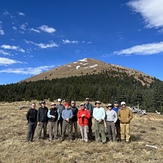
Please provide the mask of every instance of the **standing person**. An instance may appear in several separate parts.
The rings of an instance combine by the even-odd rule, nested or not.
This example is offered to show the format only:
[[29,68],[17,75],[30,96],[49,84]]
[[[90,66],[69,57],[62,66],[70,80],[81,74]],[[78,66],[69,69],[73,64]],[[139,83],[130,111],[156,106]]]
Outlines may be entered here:
[[37,119],[38,123],[38,141],[41,137],[42,130],[43,128],[43,139],[45,139],[46,138],[47,130],[48,116],[47,118],[48,108],[44,105],[46,105],[45,101],[43,101],[39,104],[41,104],[41,106],[38,110],[38,118],[37,116],[38,120]]
[[56,106],[59,112],[58,122],[57,129],[57,136],[59,131],[59,125],[60,127],[60,133],[62,136],[62,122],[63,124],[62,112],[65,108],[63,104],[62,103],[62,99],[60,98],[58,98],[57,102],[58,100],[58,104]]
[[72,140],[72,120],[71,120],[73,116],[73,113],[71,109],[70,110],[70,105],[67,101],[65,104],[65,108],[62,112],[63,123],[62,128],[62,132],[61,141],[63,141],[65,137],[66,130],[68,127],[68,135],[71,142]]
[[130,122],[133,117],[132,113],[130,109],[126,107],[126,104],[123,100],[121,103],[121,106],[118,112],[118,117],[120,121],[120,125],[121,139],[123,141],[125,141],[129,143],[130,139]]
[[77,137],[77,118],[78,108],[76,106],[75,101],[71,101],[71,108],[73,113],[72,124],[72,131],[74,128],[74,135],[76,139]]
[[96,142],[100,141],[100,135],[98,134],[101,134],[102,139],[102,143],[105,144],[106,142],[105,128],[104,123],[105,115],[105,111],[103,107],[102,109],[101,105],[100,107],[101,103],[100,101],[96,101],[95,104],[96,106],[93,111],[93,116],[95,120],[94,119],[95,131],[95,138]]
[[117,114],[112,108],[112,104],[108,104],[107,106],[108,110],[106,112],[106,124],[108,132],[108,137],[109,141],[115,141],[116,140],[115,129],[115,124],[117,120]]
[[[118,118],[115,124],[116,130],[116,137],[117,141],[120,141],[121,137],[120,136],[120,121]],[[117,114],[118,115],[118,112],[120,108],[118,101],[114,101],[114,105],[113,109]],[[119,116],[117,116],[117,117],[118,117]]]
[[85,108],[84,103],[81,103],[80,106],[80,108],[77,114],[78,119],[78,123],[79,125],[82,138],[82,141],[88,142],[88,132],[87,134],[88,126],[88,121],[90,117],[90,111],[86,109]]
[[88,137],[91,141],[92,137],[92,116],[94,107],[93,106],[90,102],[90,99],[88,98],[86,98],[85,101],[84,107],[85,106],[87,110],[89,110],[91,115],[89,119],[88,120]]
[[34,108],[36,108],[36,104],[34,103],[32,103],[31,107],[28,111],[26,116],[28,123],[28,129],[27,140],[28,142],[32,142],[33,140],[34,135],[37,124],[37,110]]
[[[54,139],[58,139],[57,135],[57,131],[58,119],[59,113],[56,107],[56,104],[52,102],[51,104],[51,108],[48,112],[47,115],[49,119],[49,141],[52,141],[54,135]],[[54,134],[53,132],[54,129]]]

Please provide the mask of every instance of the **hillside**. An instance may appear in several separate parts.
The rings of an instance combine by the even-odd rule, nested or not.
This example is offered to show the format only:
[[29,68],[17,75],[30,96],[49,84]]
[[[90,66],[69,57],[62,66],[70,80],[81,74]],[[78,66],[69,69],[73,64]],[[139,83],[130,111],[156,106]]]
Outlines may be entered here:
[[129,75],[130,76],[134,76],[135,79],[140,81],[142,84],[143,85],[147,84],[147,85],[151,84],[154,80],[154,78],[142,72],[128,68],[123,67],[118,65],[110,64],[97,60],[90,58],[84,58],[84,59],[61,66],[58,67],[45,72],[31,77],[26,79],[20,82],[25,82],[43,80],[51,80],[57,78],[69,77],[74,76],[78,76],[92,74],[97,74],[103,72],[101,71],[117,72],[116,75],[114,72],[114,76],[119,76],[119,74],[117,73],[125,73]]

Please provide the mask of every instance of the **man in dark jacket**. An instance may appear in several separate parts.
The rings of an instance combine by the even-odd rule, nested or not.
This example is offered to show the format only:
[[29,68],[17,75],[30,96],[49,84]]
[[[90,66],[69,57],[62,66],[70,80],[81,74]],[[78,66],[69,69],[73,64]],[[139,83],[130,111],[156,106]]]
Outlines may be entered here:
[[58,136],[59,128],[59,124],[60,126],[60,132],[62,136],[62,122],[63,124],[62,112],[65,108],[63,104],[62,103],[62,99],[58,98],[57,102],[58,100],[58,104],[56,106],[59,112],[58,123],[57,130],[57,134]]
[[[57,138],[57,131],[58,119],[59,113],[56,107],[56,104],[52,102],[51,105],[51,109],[49,110],[47,115],[49,119],[49,141],[52,141],[53,137],[53,135],[56,140]],[[54,129],[54,134],[53,132]]]
[[46,138],[47,130],[48,116],[47,118],[48,109],[45,105],[45,101],[43,101],[41,102],[41,106],[38,110],[38,140],[39,140],[41,136],[42,130],[43,128],[43,139],[45,139]]
[[28,111],[26,116],[28,123],[28,128],[27,141],[30,142],[28,141],[32,142],[33,140],[34,135],[37,124],[37,110],[35,109],[36,105],[35,103],[32,103],[31,107]]
[[77,118],[78,108],[76,106],[75,101],[71,101],[71,107],[73,114],[73,118],[71,119],[72,121],[72,131],[74,128],[74,135],[76,139],[77,137]]
[[88,120],[88,137],[91,141],[92,137],[92,116],[94,107],[93,106],[90,102],[90,99],[88,98],[85,99],[85,104],[84,105],[86,109],[90,111],[91,116],[90,117]]

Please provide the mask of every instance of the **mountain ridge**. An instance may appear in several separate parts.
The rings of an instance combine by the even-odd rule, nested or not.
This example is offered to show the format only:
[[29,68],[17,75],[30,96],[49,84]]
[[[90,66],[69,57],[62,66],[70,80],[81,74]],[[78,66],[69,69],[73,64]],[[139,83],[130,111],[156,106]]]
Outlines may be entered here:
[[118,65],[106,63],[92,58],[85,58],[78,60],[79,61],[69,63],[62,66],[60,66],[34,76],[28,78],[20,82],[30,82],[41,80],[51,80],[57,78],[62,78],[74,76],[80,76],[82,75],[97,74],[105,71],[114,72],[112,71],[117,72],[113,77],[118,76],[120,77],[119,73],[125,73],[129,76],[134,76],[134,78],[142,83],[142,85],[149,85],[153,82],[155,78],[151,76],[140,71],[125,67]]

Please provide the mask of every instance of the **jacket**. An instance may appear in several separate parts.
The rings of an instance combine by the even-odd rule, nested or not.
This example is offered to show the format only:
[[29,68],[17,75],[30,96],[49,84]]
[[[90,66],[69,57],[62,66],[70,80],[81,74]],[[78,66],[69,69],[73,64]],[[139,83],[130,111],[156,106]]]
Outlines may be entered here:
[[77,117],[78,109],[77,107],[71,107],[73,114],[72,120],[73,122],[77,121]]
[[94,108],[92,104],[88,103],[87,105],[85,102],[84,107],[85,105],[86,109],[90,111],[91,116],[92,118],[93,110]]
[[[83,111],[82,109],[78,111],[77,116],[78,120],[78,124],[81,126],[88,126],[88,119],[89,119],[91,115],[90,116],[90,111],[85,109]],[[82,118],[82,114],[85,114],[84,118],[83,116]]]
[[28,123],[37,123],[37,112],[39,112],[35,109],[30,108],[28,111],[26,116]]
[[40,107],[38,110],[38,122],[48,122],[48,116],[47,118],[48,108],[47,107],[43,107],[45,108]]
[[[53,122],[57,121],[59,114],[58,110],[56,109],[58,108],[52,108],[48,111],[47,115],[49,119],[49,122]],[[52,118],[52,116],[55,116],[55,118]]]
[[120,121],[120,123],[125,123],[126,124],[130,123],[130,122],[133,117],[132,113],[130,109],[126,107],[127,108],[122,109],[124,108],[120,108],[118,112],[118,118]]

